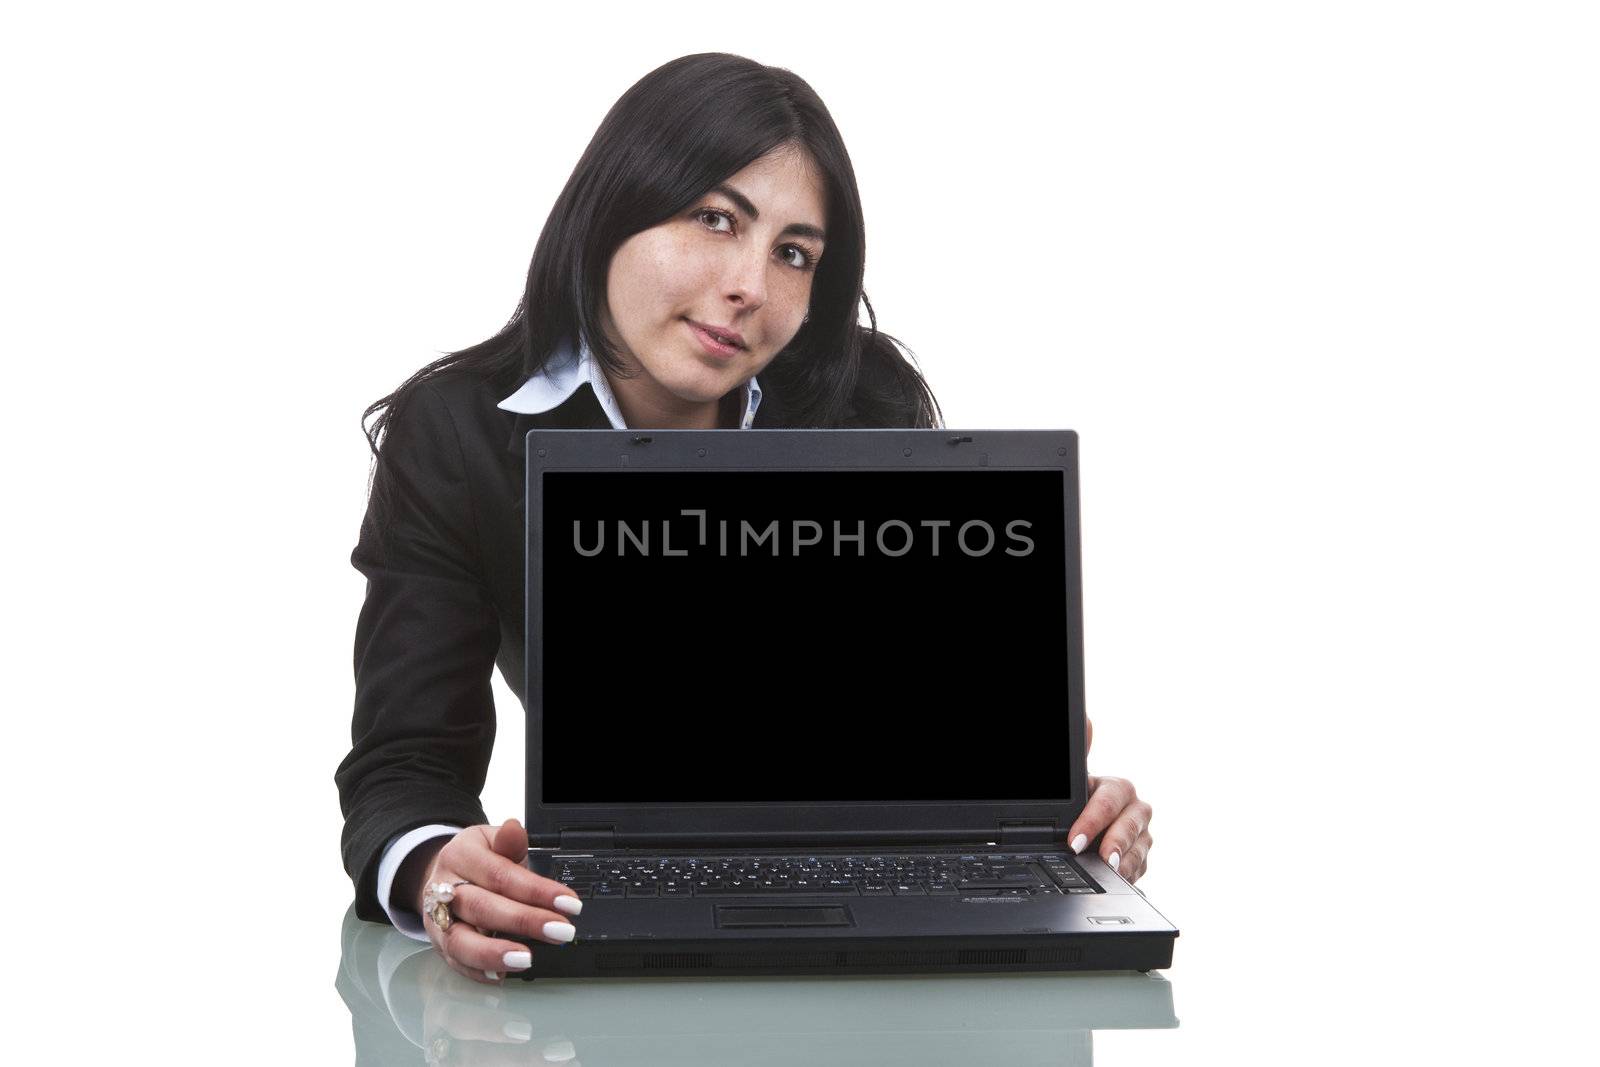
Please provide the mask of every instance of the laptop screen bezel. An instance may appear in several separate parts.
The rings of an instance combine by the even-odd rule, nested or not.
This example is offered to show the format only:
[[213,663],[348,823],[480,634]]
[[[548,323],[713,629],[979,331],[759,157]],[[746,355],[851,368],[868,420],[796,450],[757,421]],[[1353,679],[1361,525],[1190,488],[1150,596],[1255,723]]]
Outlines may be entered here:
[[[532,845],[560,846],[564,830],[578,840],[606,831],[615,847],[854,845],[895,842],[939,844],[997,842],[1002,824],[1055,825],[1054,835],[1063,837],[1085,804],[1087,785],[1083,664],[1081,556],[1076,432],[1071,430],[811,429],[686,430],[531,429],[526,435],[524,554],[526,759],[525,770],[526,824]],[[542,801],[544,710],[542,644],[543,623],[541,528],[533,521],[543,475],[555,471],[806,470],[815,469],[903,470],[1048,469],[1063,473],[1066,600],[1068,753],[1062,763],[1067,792],[1059,798],[991,801],[688,803],[646,805],[546,804]],[[995,736],[986,725],[959,739],[958,751],[1002,759],[1007,748],[1029,743],[1026,736]],[[984,735],[993,738],[990,748],[980,746]]]

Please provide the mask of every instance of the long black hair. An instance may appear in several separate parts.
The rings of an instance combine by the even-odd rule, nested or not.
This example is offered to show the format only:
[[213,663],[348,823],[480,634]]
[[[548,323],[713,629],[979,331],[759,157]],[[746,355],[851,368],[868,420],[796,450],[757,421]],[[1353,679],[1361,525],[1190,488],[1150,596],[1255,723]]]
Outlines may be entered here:
[[[865,247],[863,214],[850,157],[827,109],[810,85],[790,71],[726,53],[703,53],[672,60],[641,78],[611,107],[563,188],[538,239],[523,295],[510,321],[492,338],[431,363],[363,412],[362,424],[374,457],[391,413],[401,408],[420,384],[448,370],[469,370],[487,378],[494,387],[508,393],[542,368],[563,337],[582,338],[602,364],[620,376],[626,369],[600,326],[610,259],[625,239],[678,215],[710,189],[774,149],[794,145],[806,150],[825,180],[827,248],[816,269],[806,324],[761,373],[795,426],[942,426],[942,412],[918,369],[900,352],[901,342],[877,330],[876,316],[863,290]],[[860,326],[857,308],[865,305],[870,325]],[[365,420],[382,410],[369,431]]]

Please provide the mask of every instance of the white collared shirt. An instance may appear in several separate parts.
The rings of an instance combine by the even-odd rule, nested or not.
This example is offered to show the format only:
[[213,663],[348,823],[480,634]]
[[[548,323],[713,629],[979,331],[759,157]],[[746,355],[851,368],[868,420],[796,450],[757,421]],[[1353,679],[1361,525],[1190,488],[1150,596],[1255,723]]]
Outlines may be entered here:
[[[604,371],[585,343],[576,350],[570,340],[563,340],[541,371],[533,375],[517,390],[497,404],[497,408],[524,414],[536,414],[549,411],[563,403],[585,382],[589,383],[612,425],[615,429],[628,429]],[[430,824],[398,835],[387,844],[378,868],[377,889],[379,903],[397,930],[416,940],[429,941],[420,916],[416,911],[391,909],[390,899],[394,878],[407,855],[420,844],[438,837],[455,835],[463,828],[445,824]],[[761,388],[753,375],[740,389],[742,403],[740,429],[750,429],[761,400]]]
[[[589,383],[613,427],[617,429],[628,429],[603,368],[585,343],[575,352],[571,339],[564,339],[550,357],[542,371],[531,376],[520,388],[497,404],[498,408],[524,414],[536,414],[551,410],[563,403],[585,382]],[[742,415],[739,429],[750,429],[761,399],[761,388],[753,375],[740,389]]]

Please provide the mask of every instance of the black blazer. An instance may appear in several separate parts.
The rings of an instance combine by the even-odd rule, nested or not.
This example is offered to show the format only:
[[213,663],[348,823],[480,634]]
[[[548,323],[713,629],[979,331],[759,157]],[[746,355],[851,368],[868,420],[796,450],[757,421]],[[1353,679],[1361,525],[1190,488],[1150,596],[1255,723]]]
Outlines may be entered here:
[[[524,438],[529,428],[612,428],[588,382],[549,412],[529,416],[497,408],[500,397],[485,379],[464,371],[450,371],[426,381],[390,418],[373,476],[392,490],[388,526],[380,532],[370,503],[351,562],[368,580],[354,639],[355,695],[351,750],[334,773],[343,814],[342,855],[354,888],[356,914],[365,921],[389,922],[376,897],[377,871],[383,850],[393,836],[432,822],[467,826],[488,823],[480,802],[497,727],[490,683],[495,664],[525,709],[524,586]],[[766,384],[751,429],[789,426],[781,398]],[[842,424],[859,425],[853,407]]]

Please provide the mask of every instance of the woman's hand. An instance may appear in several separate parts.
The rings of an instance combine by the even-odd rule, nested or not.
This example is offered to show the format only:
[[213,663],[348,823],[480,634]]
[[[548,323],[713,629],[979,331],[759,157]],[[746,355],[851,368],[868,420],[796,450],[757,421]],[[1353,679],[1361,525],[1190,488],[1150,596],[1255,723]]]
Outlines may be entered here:
[[[1145,872],[1152,840],[1148,830],[1153,811],[1150,805],[1137,797],[1133,784],[1125,779],[1089,775],[1088,780],[1089,801],[1068,833],[1068,842],[1074,853],[1080,853],[1102,833],[1097,850],[1102,859],[1128,882],[1133,883]],[[1092,744],[1093,722],[1086,720],[1086,751]]]
[[[523,864],[528,850],[526,832],[514,817],[499,827],[481,825],[465,828],[448,841],[429,863],[414,902],[430,940],[451,967],[464,976],[482,983],[497,983],[505,972],[525,969],[531,965],[531,951],[523,944],[498,937],[496,931],[508,932],[554,946],[566,945],[576,935],[571,920],[583,907],[575,892],[561,883],[535,874]],[[440,882],[456,882],[464,878],[472,884],[455,886],[450,908],[455,920],[442,933],[422,904],[429,887]]]

